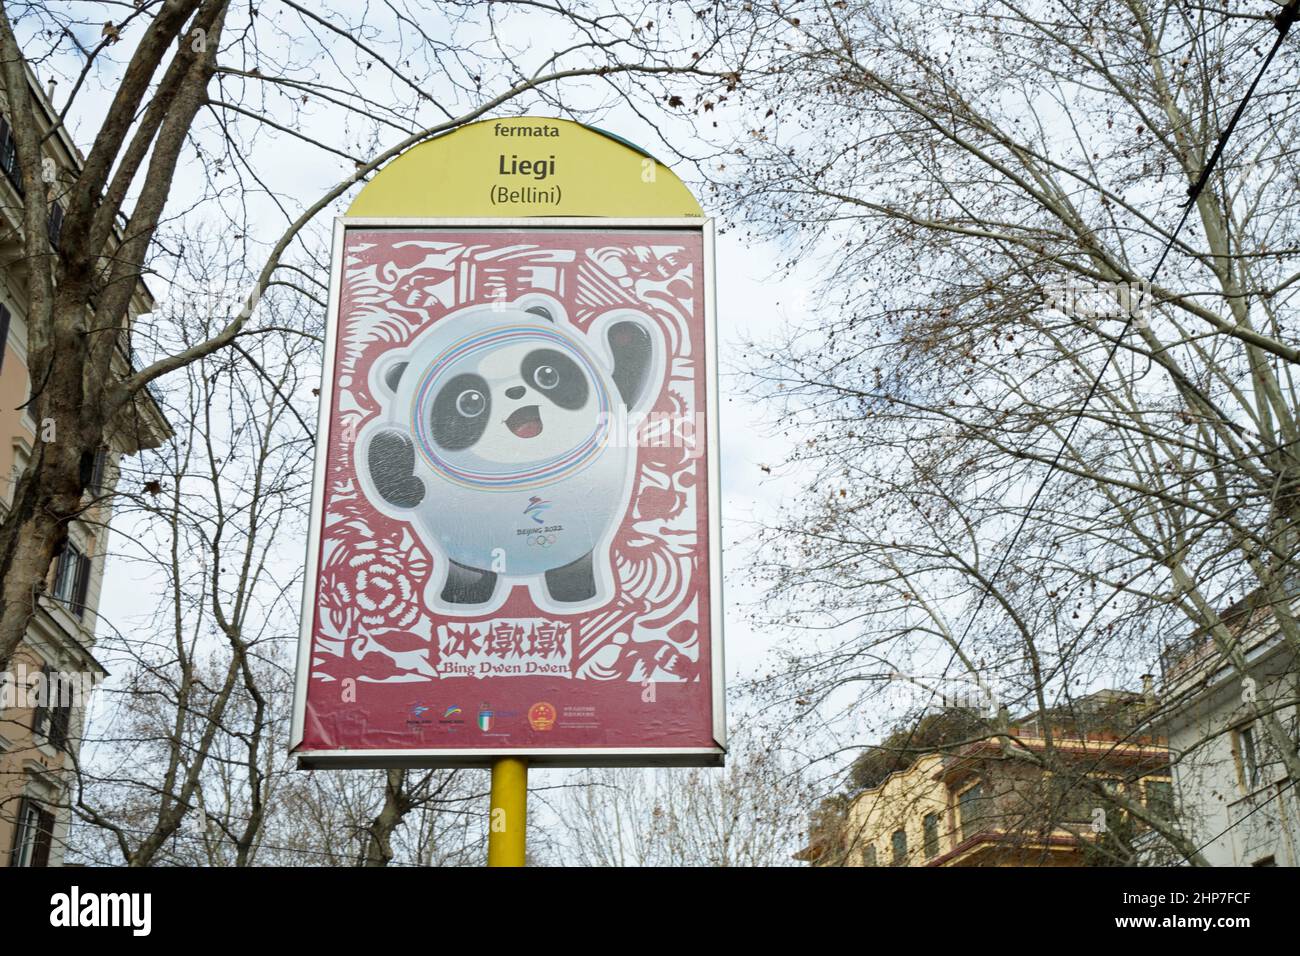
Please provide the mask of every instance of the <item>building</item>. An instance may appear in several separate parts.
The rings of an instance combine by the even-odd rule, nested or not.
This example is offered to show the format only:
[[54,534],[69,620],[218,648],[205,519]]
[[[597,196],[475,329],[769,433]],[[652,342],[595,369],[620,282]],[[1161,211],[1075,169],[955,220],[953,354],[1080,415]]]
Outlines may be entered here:
[[1272,609],[1254,593],[1221,614],[1230,637],[1237,641],[1246,663],[1245,673],[1228,663],[1213,639],[1202,630],[1168,647],[1162,656],[1164,679],[1161,698],[1161,728],[1168,738],[1183,826],[1212,866],[1300,866],[1300,801],[1275,744],[1257,714],[1272,713],[1280,723],[1294,754],[1300,734],[1296,702],[1300,687],[1295,649],[1280,633]]
[[1173,795],[1164,740],[1135,732],[1149,700],[1143,695],[1103,690],[1046,717],[1026,718],[1011,725],[1009,749],[996,736],[973,740],[923,753],[876,784],[851,796],[836,827],[825,827],[795,858],[818,865],[883,866],[1072,866],[1123,862],[1123,854],[1112,849],[1107,837],[1132,829],[1134,824],[1082,782],[1085,777],[1153,806],[1168,808]]
[[[121,456],[162,444],[170,430],[153,399],[146,396],[137,404],[142,415],[130,434],[116,434],[95,459],[86,512],[69,526],[69,543],[51,571],[37,613],[0,686],[0,866],[52,866],[61,864],[71,815],[69,793],[71,766],[82,736],[83,690],[106,673],[92,655],[107,545],[110,504]],[[49,437],[24,407],[32,386],[27,369],[27,302],[21,208],[22,186],[10,127],[8,101],[0,99],[0,516],[9,510],[16,480],[31,459],[36,442]],[[63,209],[58,192],[80,167],[84,159],[61,126],[43,144],[50,210],[48,225],[52,246],[62,227]],[[39,106],[47,132],[54,127],[52,106],[29,71],[28,84]],[[130,319],[153,309],[149,292],[141,281],[132,298]],[[131,359],[126,343],[120,343],[117,366],[123,376],[130,373]]]

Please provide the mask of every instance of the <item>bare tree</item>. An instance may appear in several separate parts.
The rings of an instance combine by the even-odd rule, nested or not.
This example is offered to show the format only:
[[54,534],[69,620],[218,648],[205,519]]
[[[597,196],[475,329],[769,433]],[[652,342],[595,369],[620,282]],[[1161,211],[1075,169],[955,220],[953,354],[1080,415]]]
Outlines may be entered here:
[[[825,291],[781,338],[749,345],[750,388],[798,448],[784,468],[806,491],[756,533],[755,572],[771,593],[769,620],[804,631],[783,680],[764,687],[771,699],[854,726],[848,750],[861,748],[863,712],[890,713],[881,696],[896,676],[992,687],[1011,712],[1045,717],[1101,686],[1136,687],[1172,635],[1202,634],[1228,667],[1247,673],[1240,633],[1224,616],[1242,601],[1268,618],[1296,661],[1297,405],[1294,381],[1297,221],[1295,42],[1283,43],[1251,95],[1250,89],[1296,6],[1261,2],[1234,10],[1131,0],[1056,5],[976,0],[951,4],[779,4],[783,29],[766,31],[767,70],[746,80],[746,107],[762,110],[719,177],[719,193],[763,235],[787,243],[791,260],[824,262]],[[1294,694],[1249,704],[1291,781],[1300,780]],[[1117,802],[1195,860],[1199,852],[1166,814],[1123,799]],[[992,729],[1008,757],[1022,757],[1003,724]],[[879,740],[897,708],[873,729]]]
[[[176,423],[176,441],[138,464],[139,473],[125,477],[138,490],[118,513],[118,527],[129,535],[120,553],[131,577],[156,588],[161,599],[153,610],[99,644],[120,677],[104,689],[109,705],[93,724],[78,767],[75,811],[84,821],[108,833],[125,863],[142,867],[154,863],[188,820],[197,820],[207,852],[238,866],[252,863],[268,809],[288,767],[285,721],[291,698],[294,624],[300,576],[295,549],[286,554],[285,537],[300,535],[310,488],[312,437],[298,408],[310,402],[310,372],[317,348],[311,331],[318,317],[296,318],[287,295],[263,303],[272,330],[235,349],[205,356],[185,367],[182,380],[154,396]],[[159,309],[178,336],[203,337],[223,315],[211,309],[210,269],[229,266],[217,240],[193,250],[195,285]]]
[[481,865],[485,852],[487,815],[481,808],[486,795],[486,777],[479,771],[414,772],[410,771],[351,771],[294,772],[284,779],[260,836],[258,865],[381,866],[456,866]]
[[566,865],[597,866],[768,866],[789,864],[797,845],[809,797],[798,775],[778,749],[743,738],[733,741],[726,769],[611,769],[585,772],[561,790],[558,799],[548,799],[558,830],[554,855]]
[[385,772],[384,800],[381,807],[364,829],[365,848],[360,859],[363,866],[380,867],[389,865],[401,850],[395,841],[399,828],[418,810],[417,830],[406,839],[412,861],[422,865],[455,865],[481,861],[486,834],[481,826],[476,826],[473,805],[487,794],[482,784],[467,794],[463,786],[467,773],[456,771],[415,773],[391,768]]

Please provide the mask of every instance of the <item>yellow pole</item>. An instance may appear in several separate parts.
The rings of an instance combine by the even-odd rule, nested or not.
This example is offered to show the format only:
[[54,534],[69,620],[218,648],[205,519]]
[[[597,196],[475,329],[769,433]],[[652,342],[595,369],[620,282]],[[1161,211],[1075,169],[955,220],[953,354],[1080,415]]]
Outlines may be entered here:
[[525,863],[525,845],[527,801],[527,761],[521,758],[509,757],[494,760],[491,770],[491,807],[488,843],[488,867],[523,867]]

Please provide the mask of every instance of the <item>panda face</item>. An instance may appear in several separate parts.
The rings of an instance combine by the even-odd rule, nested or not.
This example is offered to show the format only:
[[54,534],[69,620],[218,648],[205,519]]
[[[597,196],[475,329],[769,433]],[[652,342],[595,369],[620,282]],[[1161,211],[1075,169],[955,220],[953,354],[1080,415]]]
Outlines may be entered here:
[[473,357],[444,373],[427,410],[430,437],[442,453],[470,452],[485,462],[504,464],[538,461],[566,452],[587,440],[599,423],[593,395],[595,384],[577,357],[563,349],[538,346],[536,342],[522,341]]

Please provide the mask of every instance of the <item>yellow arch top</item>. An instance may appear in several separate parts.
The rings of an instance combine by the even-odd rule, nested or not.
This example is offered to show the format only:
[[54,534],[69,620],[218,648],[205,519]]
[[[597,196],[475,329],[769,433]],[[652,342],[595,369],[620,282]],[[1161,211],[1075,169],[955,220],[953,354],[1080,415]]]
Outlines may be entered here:
[[605,132],[567,120],[541,117],[515,117],[474,122],[414,147],[380,170],[353,201],[346,215],[356,217],[483,217],[586,216],[641,218],[702,217],[704,212],[689,190],[673,172],[636,147]]

